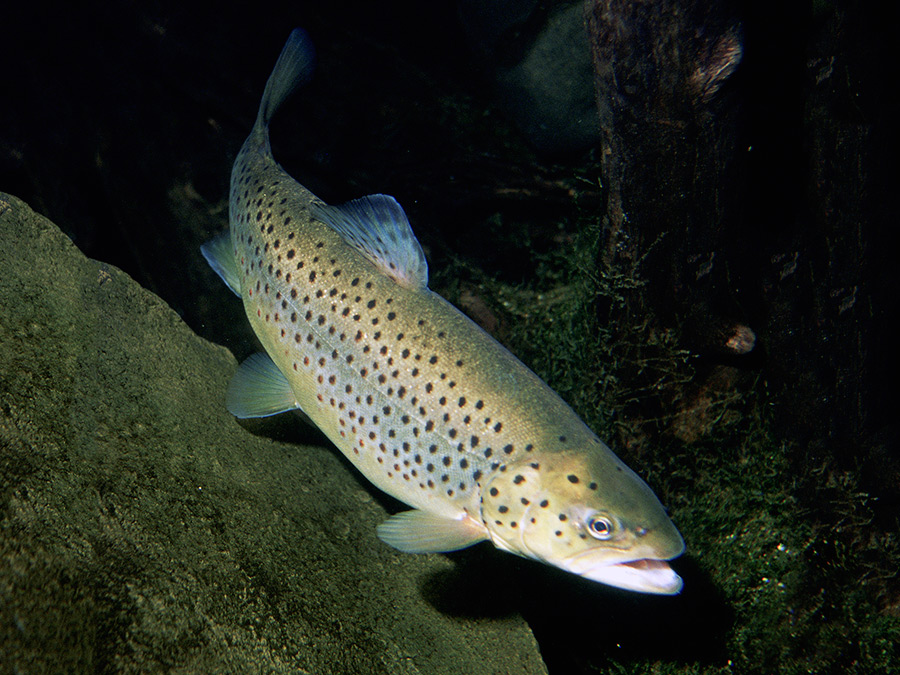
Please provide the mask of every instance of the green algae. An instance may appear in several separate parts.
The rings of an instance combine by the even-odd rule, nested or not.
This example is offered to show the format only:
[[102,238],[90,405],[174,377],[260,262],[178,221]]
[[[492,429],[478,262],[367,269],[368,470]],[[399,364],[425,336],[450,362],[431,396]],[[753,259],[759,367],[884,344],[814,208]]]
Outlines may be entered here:
[[[459,255],[435,275],[433,285],[493,330],[512,350],[553,386],[625,461],[647,479],[671,512],[687,543],[686,559],[674,564],[685,576],[685,589],[666,616],[677,621],[705,623],[689,613],[703,610],[722,619],[705,644],[682,650],[676,643],[652,650],[663,656],[642,656],[639,650],[574,656],[570,647],[571,629],[546,626],[527,612],[551,672],[664,673],[674,675],[725,673],[892,673],[900,670],[900,622],[895,575],[900,566],[897,513],[884,512],[863,487],[862,471],[840,470],[826,457],[819,466],[803,466],[804,449],[776,435],[772,412],[782,401],[768,389],[763,373],[733,365],[710,364],[681,345],[677,325],[668,329],[640,303],[641,260],[605,266],[601,261],[602,232],[599,214],[575,208],[571,220],[557,223],[559,247],[529,250],[529,223],[494,214],[484,226],[489,230],[504,229],[509,242],[518,242],[534,263],[531,276],[515,284]],[[614,630],[605,619],[580,615],[572,620],[594,622],[599,633]],[[704,377],[715,384],[698,394],[694,385]],[[673,638],[655,634],[652,640],[666,643]],[[674,639],[690,641],[680,629]]]

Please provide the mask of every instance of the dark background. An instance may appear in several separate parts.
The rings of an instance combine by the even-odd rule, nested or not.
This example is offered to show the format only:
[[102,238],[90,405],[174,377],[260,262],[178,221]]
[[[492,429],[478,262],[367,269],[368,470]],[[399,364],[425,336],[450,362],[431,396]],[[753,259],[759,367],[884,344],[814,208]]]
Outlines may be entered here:
[[[331,203],[378,191],[393,195],[404,206],[435,270],[458,257],[511,283],[527,283],[535,269],[522,249],[483,240],[483,222],[498,211],[507,219],[552,222],[571,213],[573,186],[582,186],[577,209],[607,210],[604,190],[579,183],[572,175],[601,171],[599,148],[537,153],[496,107],[492,67],[469,42],[453,2],[223,4],[159,2],[19,4],[4,9],[0,69],[0,189],[20,197],[63,229],[87,256],[114,264],[166,300],[195,331],[243,356],[254,349],[239,306],[203,263],[198,245],[227,227],[227,188],[231,164],[254,119],[263,84],[291,27],[304,25],[317,45],[319,64],[314,81],[277,116],[271,133],[276,157],[298,180]],[[734,153],[728,164],[726,228],[713,228],[723,275],[714,283],[680,288],[659,264],[648,272],[651,291],[636,299],[705,360],[701,379],[723,364],[736,368],[738,386],[765,386],[780,436],[794,444],[793,469],[829,465],[858,475],[861,486],[878,500],[872,527],[896,529],[899,479],[896,430],[895,244],[896,67],[883,32],[887,19],[838,3],[785,8],[741,2],[729,7],[743,28],[744,60],[723,90],[718,111],[728,121]],[[626,633],[638,636],[645,611],[676,623],[686,611],[706,612],[692,631],[674,630],[681,644],[655,639],[661,654],[718,663],[721,644],[706,645],[698,632],[720,635],[730,619],[722,605],[668,604],[613,595]],[[530,595],[521,608],[535,624],[549,663],[567,663],[559,628],[578,592],[554,577],[539,576],[544,590]],[[743,361],[715,352],[706,339],[708,317],[747,324],[759,338],[755,352]],[[657,221],[635,233],[649,240],[661,228],[686,237],[685,220],[674,219],[670,227]],[[548,250],[556,240],[529,224],[533,245]],[[695,222],[692,242],[708,233]],[[896,586],[883,603],[898,603]]]

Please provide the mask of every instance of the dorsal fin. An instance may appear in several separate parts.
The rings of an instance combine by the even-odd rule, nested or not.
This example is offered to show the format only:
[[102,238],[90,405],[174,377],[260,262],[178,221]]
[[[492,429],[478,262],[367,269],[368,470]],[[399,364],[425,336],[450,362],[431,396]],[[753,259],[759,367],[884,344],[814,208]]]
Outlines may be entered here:
[[428,281],[427,263],[420,245],[413,233],[407,217],[402,208],[393,197],[379,194],[364,197],[336,206],[312,204],[311,215],[332,228],[385,274],[401,285],[410,288],[426,288]]

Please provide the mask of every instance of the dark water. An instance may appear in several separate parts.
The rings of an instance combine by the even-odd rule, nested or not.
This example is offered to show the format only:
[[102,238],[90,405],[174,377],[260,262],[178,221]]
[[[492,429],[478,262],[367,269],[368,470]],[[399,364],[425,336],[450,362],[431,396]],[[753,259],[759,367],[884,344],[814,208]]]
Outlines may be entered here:
[[[687,583],[679,598],[651,598],[591,587],[550,570],[484,552],[454,555],[462,575],[509,575],[509,587],[483,589],[529,621],[551,673],[598,672],[891,672],[900,630],[898,454],[893,380],[898,370],[892,325],[897,287],[891,242],[897,73],[879,31],[884,22],[849,5],[820,3],[785,14],[741,3],[727,9],[739,26],[744,60],[703,115],[699,139],[729,135],[727,161],[710,169],[672,150],[683,136],[647,144],[659,167],[629,167],[642,183],[629,193],[664,205],[668,184],[647,184],[671,164],[696,195],[697,212],[672,214],[671,223],[640,221],[640,203],[632,211],[647,248],[664,231],[657,258],[637,273],[647,291],[623,290],[619,297],[584,279],[601,275],[609,202],[600,142],[533,148],[498,93],[497,74],[515,65],[553,15],[551,2],[512,20],[491,52],[475,39],[494,24],[447,3],[270,4],[251,11],[216,5],[157,2],[45,7],[24,4],[5,10],[0,111],[0,190],[17,195],[59,225],[88,256],[118,266],[170,304],[196,332],[244,357],[254,346],[240,310],[201,260],[198,245],[224,228],[230,164],[252,123],[264,81],[291,27],[304,25],[318,46],[319,66],[315,81],[281,111],[271,130],[276,157],[295,177],[326,200],[336,202],[375,192],[391,193],[404,206],[428,255],[435,286],[516,350],[594,425],[603,424],[613,447],[657,489],[688,541],[688,555],[675,564]],[[709,341],[722,321],[749,325],[757,335],[757,349],[745,358],[721,352]],[[523,317],[536,292],[584,297],[553,326]],[[599,350],[584,327],[607,328],[606,339],[640,337],[636,348]],[[590,372],[602,366],[620,368],[613,393],[601,392]],[[422,597],[450,615],[472,613],[425,587]],[[713,192],[724,206],[717,222],[706,205]],[[709,415],[695,413],[704,401],[714,403]],[[671,128],[670,118],[648,126]],[[593,364],[600,356],[622,362]]]

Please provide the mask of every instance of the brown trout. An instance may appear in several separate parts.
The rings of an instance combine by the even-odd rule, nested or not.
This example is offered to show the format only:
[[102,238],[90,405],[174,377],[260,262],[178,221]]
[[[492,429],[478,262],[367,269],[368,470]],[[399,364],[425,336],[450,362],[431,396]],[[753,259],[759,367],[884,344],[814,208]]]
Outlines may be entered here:
[[205,244],[202,254],[243,302],[248,318],[266,353],[255,354],[242,364],[227,391],[227,408],[239,418],[260,417],[300,408],[374,485],[414,508],[391,517],[376,529],[380,540],[405,552],[451,552],[487,539],[502,550],[546,563],[598,582],[646,593],[675,594],[683,587],[681,579],[666,562],[684,552],[684,542],[651,489],[610,450],[549,387],[499,343],[427,286],[427,262],[402,208],[392,197],[376,194],[338,206],[328,205],[292,179],[272,157],[267,126],[282,101],[311,74],[313,53],[307,34],[297,29],[290,36],[265,87],[256,121],[234,164],[230,192],[230,233]]

